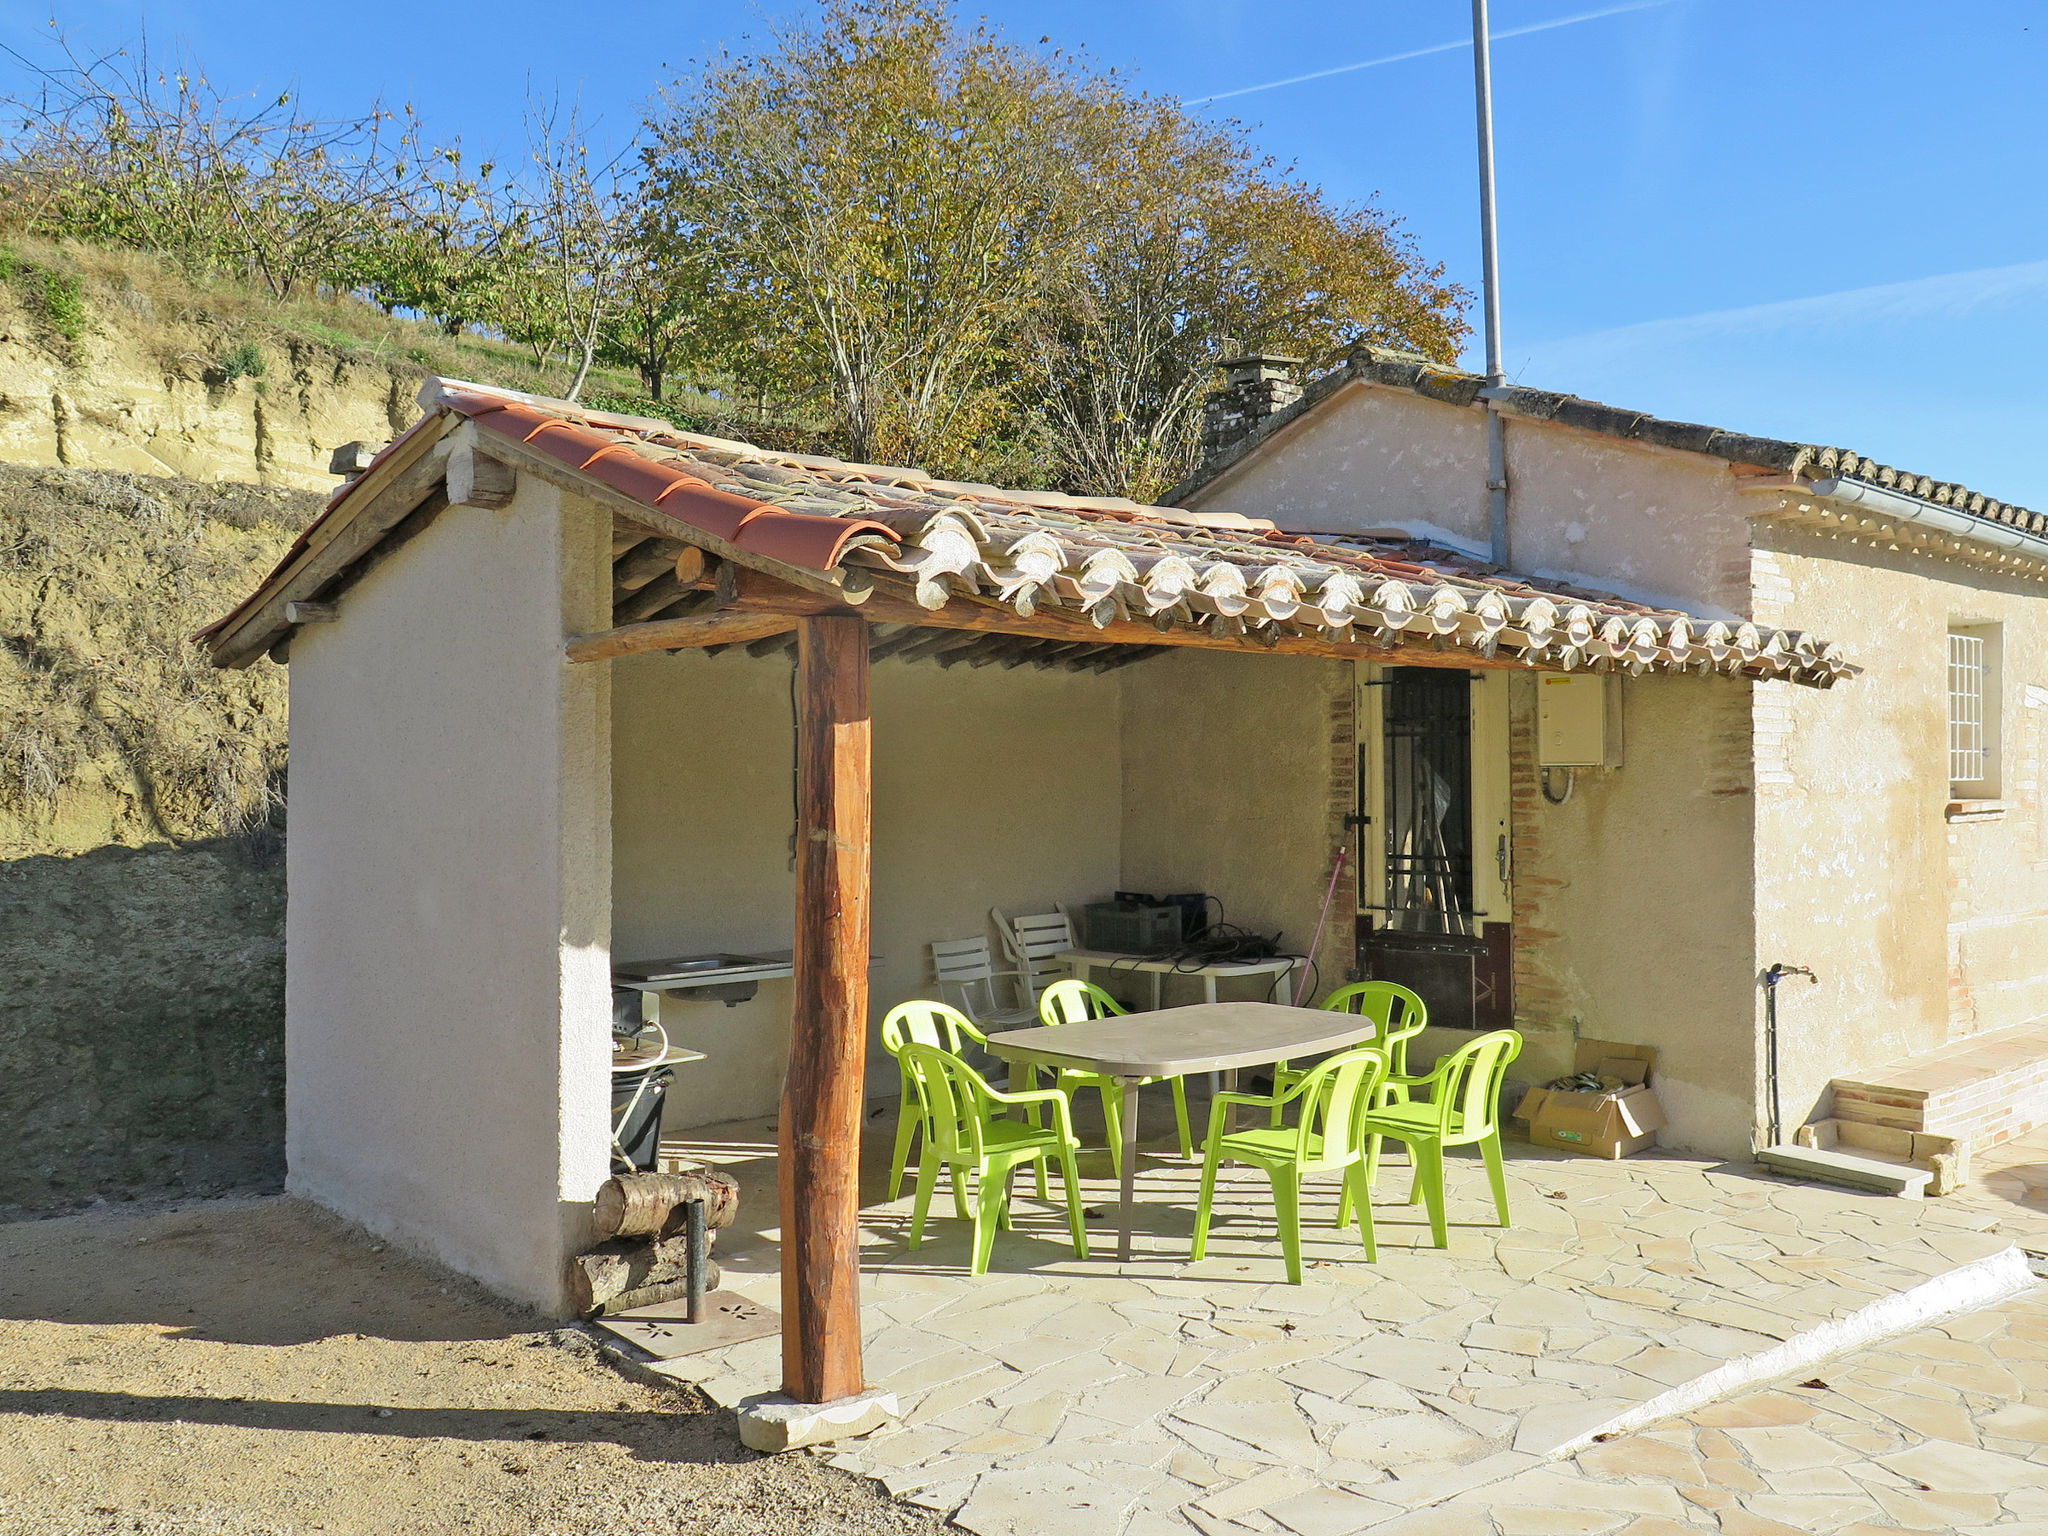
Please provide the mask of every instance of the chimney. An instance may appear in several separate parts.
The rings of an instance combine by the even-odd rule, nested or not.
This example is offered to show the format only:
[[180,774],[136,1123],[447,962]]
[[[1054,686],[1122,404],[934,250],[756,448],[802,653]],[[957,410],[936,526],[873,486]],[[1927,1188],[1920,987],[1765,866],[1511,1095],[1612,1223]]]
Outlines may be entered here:
[[1205,399],[1202,459],[1212,459],[1257,431],[1268,418],[1299,401],[1304,391],[1291,372],[1303,359],[1268,353],[1251,353],[1223,360],[1219,365],[1225,372],[1225,383]]

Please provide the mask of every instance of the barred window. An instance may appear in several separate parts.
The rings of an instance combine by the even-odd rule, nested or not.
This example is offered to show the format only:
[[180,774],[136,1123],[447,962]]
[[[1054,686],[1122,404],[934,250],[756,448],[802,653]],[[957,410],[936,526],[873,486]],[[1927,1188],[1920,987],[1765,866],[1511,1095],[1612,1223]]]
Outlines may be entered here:
[[1995,626],[1952,629],[1948,634],[1948,752],[1951,795],[1961,798],[1986,798],[1998,795],[1998,634]]

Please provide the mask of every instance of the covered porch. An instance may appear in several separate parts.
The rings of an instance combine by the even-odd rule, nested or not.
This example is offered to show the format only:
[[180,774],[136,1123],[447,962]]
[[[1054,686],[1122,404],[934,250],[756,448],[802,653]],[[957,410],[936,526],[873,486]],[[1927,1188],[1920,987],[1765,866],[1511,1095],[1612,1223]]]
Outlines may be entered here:
[[[893,1002],[934,992],[924,948],[988,906],[1016,911],[1134,888],[1210,891],[1260,927],[1305,935],[1302,1001],[1364,974],[1412,979],[1443,1008],[1443,1037],[1513,1022],[1514,791],[1547,764],[1618,765],[1620,698],[1600,674],[1832,682],[1849,669],[1821,642],[1570,593],[1568,604],[1447,550],[1313,541],[1230,514],[1210,518],[909,478],[904,472],[801,460],[761,467],[742,455],[721,490],[781,493],[734,522],[729,543],[682,538],[675,594],[614,592],[615,626],[570,642],[572,662],[614,664],[614,851],[640,847],[649,808],[687,804],[698,827],[760,824],[762,770],[790,760],[787,883],[762,877],[760,849],[726,880],[686,876],[653,900],[615,879],[614,940],[648,914],[709,924],[692,948],[747,947],[718,936],[733,904],[771,891],[796,909],[787,1048],[776,1111],[783,1389],[800,1402],[830,1402],[862,1391],[855,1208],[863,1125],[896,1078],[870,1028]],[[1515,741],[1550,729],[1532,682],[1543,672],[1590,684],[1594,723],[1567,721],[1578,742],[1546,758]],[[615,502],[615,574],[656,542]],[[707,1062],[705,1093],[726,1110],[739,1103]],[[754,710],[718,708],[732,689],[755,693]],[[772,1031],[738,1053],[758,1071]],[[734,445],[705,445],[696,466],[706,470]],[[1167,1223],[1192,1215],[1183,1190]],[[601,445],[580,466],[603,476]],[[642,728],[666,712],[669,734]]]
[[[1524,927],[1514,806],[1534,783],[1532,682],[1538,675],[1625,674],[1649,684],[1662,744],[1688,745],[1685,690],[1732,704],[1759,678],[1826,686],[1848,669],[1823,641],[1531,583],[1405,536],[1307,539],[1249,518],[940,482],[914,471],[807,459],[463,385],[433,385],[427,419],[344,494],[263,589],[210,635],[229,666],[294,649],[295,806],[314,813],[293,847],[294,1183],[306,1192],[546,1305],[604,1172],[604,1030],[612,965],[651,954],[791,948],[791,975],[732,1011],[693,1004],[670,1032],[707,1058],[677,1091],[678,1126],[775,1111],[781,1385],[798,1401],[827,1403],[863,1390],[860,1157],[895,1076],[873,1045],[873,1019],[894,1000],[928,993],[923,946],[979,927],[988,908],[1039,909],[1127,888],[1211,891],[1235,920],[1304,947],[1333,902],[1308,1000],[1377,958],[1370,941],[1423,911],[1422,934],[1465,942],[1466,974],[1504,924],[1511,951]],[[1461,679],[1463,803],[1443,758],[1400,780],[1383,707],[1361,731],[1361,701],[1429,676]],[[444,1077],[490,1052],[491,1099],[474,1106]],[[1611,893],[1641,860],[1623,845],[1581,875]],[[1169,1178],[1139,1197],[1171,1229],[1183,1207]],[[1398,842],[1371,829],[1401,798],[1413,801]]]

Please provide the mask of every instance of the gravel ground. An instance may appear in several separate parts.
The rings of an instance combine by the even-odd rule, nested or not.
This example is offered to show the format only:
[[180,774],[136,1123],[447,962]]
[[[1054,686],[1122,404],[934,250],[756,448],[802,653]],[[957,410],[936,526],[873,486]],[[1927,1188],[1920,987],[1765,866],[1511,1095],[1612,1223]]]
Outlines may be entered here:
[[271,1197],[127,1209],[0,1226],[0,1536],[448,1532],[583,1536],[660,1532],[664,1536],[911,1536],[947,1528],[937,1517],[892,1503],[874,1484],[831,1469],[806,1454],[764,1459],[742,1448],[726,1416],[695,1395],[641,1385],[609,1368],[580,1331],[552,1327],[299,1201]]

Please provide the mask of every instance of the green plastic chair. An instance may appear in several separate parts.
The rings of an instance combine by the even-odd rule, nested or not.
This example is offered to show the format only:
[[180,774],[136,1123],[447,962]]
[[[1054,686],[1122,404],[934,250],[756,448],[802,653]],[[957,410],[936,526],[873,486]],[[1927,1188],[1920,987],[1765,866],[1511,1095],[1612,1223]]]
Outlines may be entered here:
[[[1041,994],[1039,1013],[1041,1024],[1050,1027],[1124,1014],[1128,1011],[1100,987],[1081,979],[1067,979],[1051,983]],[[1121,1122],[1121,1085],[1115,1077],[1062,1068],[1055,1072],[1055,1084],[1070,1097],[1077,1092],[1093,1090],[1100,1094],[1113,1167],[1120,1177],[1123,1140]],[[1184,1079],[1146,1078],[1140,1085],[1164,1081],[1171,1083],[1182,1157],[1192,1158],[1193,1150]]]
[[1443,1153],[1449,1147],[1478,1144],[1485,1163],[1502,1228],[1511,1225],[1498,1118],[1500,1093],[1506,1070],[1519,1054],[1523,1041],[1517,1030],[1501,1030],[1478,1036],[1444,1057],[1427,1076],[1407,1079],[1404,1085],[1423,1097],[1375,1106],[1359,1122],[1366,1144],[1364,1188],[1369,1196],[1376,1179],[1382,1141],[1389,1137],[1406,1143],[1415,1170],[1408,1203],[1426,1202],[1435,1247],[1448,1247]]
[[[889,1200],[899,1199],[912,1144],[922,1132],[928,1138],[930,1134],[909,1067],[902,1059],[903,1048],[912,1042],[941,1048],[960,1056],[968,1044],[985,1045],[987,1037],[964,1013],[941,1002],[914,999],[889,1010],[880,1027],[882,1043],[899,1064],[901,1085]],[[962,1217],[967,1214],[964,1186],[956,1179],[956,1205]]]
[[[1088,1258],[1081,1193],[1075,1160],[1079,1149],[1065,1095],[1056,1089],[998,1092],[959,1056],[933,1046],[912,1042],[904,1046],[900,1057],[917,1088],[925,1113],[926,1137],[921,1156],[909,1242],[910,1250],[919,1248],[932,1194],[941,1165],[952,1171],[957,1188],[966,1171],[974,1171],[979,1185],[974,1210],[972,1274],[986,1273],[997,1226],[1011,1228],[1009,1183],[1017,1167],[1056,1158],[1060,1167],[1076,1257]],[[1000,1117],[1002,1106],[1050,1109],[1050,1127]]]
[[[1293,1086],[1269,1096],[1225,1092],[1213,1099],[1191,1256],[1194,1261],[1205,1257],[1218,1165],[1226,1159],[1261,1168],[1272,1187],[1289,1283],[1302,1283],[1300,1243],[1300,1188],[1307,1173],[1342,1171],[1345,1185],[1337,1224],[1346,1224],[1354,1207],[1368,1262],[1377,1262],[1376,1234],[1365,1179],[1360,1124],[1372,1105],[1387,1070],[1387,1056],[1375,1047],[1357,1047],[1335,1054],[1301,1074]],[[1225,1134],[1224,1127],[1230,1105],[1241,1104],[1280,1111],[1287,1103],[1301,1104],[1295,1126],[1269,1126]]]
[[[1428,1009],[1422,998],[1408,987],[1385,981],[1369,981],[1340,987],[1326,996],[1317,1006],[1325,1010],[1345,1012],[1371,1018],[1379,1028],[1370,1045],[1382,1051],[1388,1058],[1388,1073],[1379,1090],[1379,1102],[1407,1098],[1407,1042],[1427,1027]],[[1272,1067],[1275,1094],[1295,1085],[1305,1074],[1305,1069],[1293,1069],[1284,1061]]]

